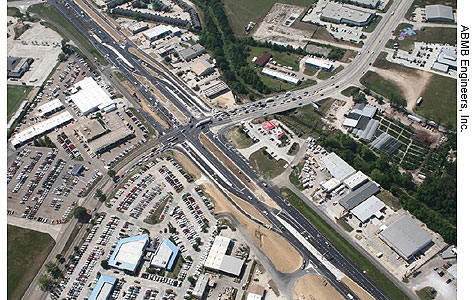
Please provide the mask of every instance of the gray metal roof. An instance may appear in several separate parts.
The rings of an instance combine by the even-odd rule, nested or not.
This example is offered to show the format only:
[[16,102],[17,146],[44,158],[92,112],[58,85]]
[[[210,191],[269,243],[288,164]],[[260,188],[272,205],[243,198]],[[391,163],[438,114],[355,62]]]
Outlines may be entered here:
[[351,112],[352,113],[359,114],[359,115],[371,118],[374,116],[377,111],[377,109],[375,106],[364,104],[366,103],[359,103],[355,105]]
[[431,236],[417,225],[409,216],[404,216],[393,223],[378,235],[395,251],[406,260],[412,259],[411,257],[431,243]]
[[321,161],[328,170],[331,175],[335,178],[340,181],[344,180],[347,177],[355,173],[356,171],[353,167],[348,164],[336,154],[333,152],[326,156],[321,158]]
[[434,19],[443,19],[450,20],[454,21],[454,16],[452,8],[450,6],[440,5],[428,5],[425,7],[425,11],[427,20]]
[[402,143],[393,137],[385,133],[381,133],[375,140],[370,143],[371,146],[389,155],[396,151],[402,144]]
[[227,255],[225,255],[222,260],[220,267],[220,271],[229,274],[236,276],[239,276],[241,272],[244,262],[244,260],[238,259],[238,258]]
[[351,3],[355,3],[361,5],[365,5],[373,7],[379,6],[378,5],[380,1],[381,0],[350,0]]
[[378,219],[379,218],[383,215],[380,211],[385,207],[385,204],[375,196],[372,196],[351,210],[351,213],[358,218],[361,222],[365,222],[373,216],[375,215]]
[[437,62],[434,62],[432,66],[432,69],[443,72],[447,73],[449,69],[449,66],[448,65]]
[[436,59],[437,62],[446,65],[455,69],[457,68],[457,53],[455,49],[448,48],[444,47],[440,51]]
[[359,138],[363,140],[370,141],[373,137],[380,124],[379,120],[371,119],[363,130],[359,130],[356,134]]
[[321,17],[336,20],[340,23],[343,19],[358,23],[363,23],[368,21],[371,16],[374,12],[374,11],[359,7],[331,2],[330,2],[323,8]]
[[339,204],[343,206],[347,210],[351,210],[366,200],[371,196],[375,194],[380,191],[379,187],[374,182],[370,181],[353,191],[351,192],[339,200]]
[[192,293],[193,296],[201,298],[203,295],[206,289],[207,285],[209,281],[209,277],[207,275],[203,274],[201,274],[198,279],[196,283],[196,285]]

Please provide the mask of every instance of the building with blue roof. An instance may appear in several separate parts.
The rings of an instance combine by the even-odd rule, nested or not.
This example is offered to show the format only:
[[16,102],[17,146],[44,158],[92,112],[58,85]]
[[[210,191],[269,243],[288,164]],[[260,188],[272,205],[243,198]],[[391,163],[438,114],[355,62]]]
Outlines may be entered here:
[[133,272],[136,272],[137,268],[140,264],[142,258],[145,252],[146,248],[149,243],[150,239],[148,234],[144,234],[136,236],[121,239],[118,243],[111,257],[108,262],[109,265],[116,268]]
[[150,266],[154,268],[164,269],[165,267],[169,272],[172,268],[177,258],[179,251],[178,247],[169,239],[164,240],[154,255],[151,261]]
[[97,283],[88,299],[89,300],[108,300],[113,289],[117,281],[117,279],[109,276],[103,275],[102,274]]

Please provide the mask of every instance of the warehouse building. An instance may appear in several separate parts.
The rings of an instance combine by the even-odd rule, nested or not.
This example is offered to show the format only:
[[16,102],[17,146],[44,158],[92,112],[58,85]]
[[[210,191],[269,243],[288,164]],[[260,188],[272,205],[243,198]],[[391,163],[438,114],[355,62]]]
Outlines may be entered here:
[[189,61],[205,53],[205,48],[201,45],[199,44],[195,44],[188,48],[178,51],[178,53],[182,60],[187,61]]
[[250,285],[250,286],[247,291],[247,300],[262,300],[265,294],[265,289],[263,286],[255,284]]
[[106,300],[110,299],[110,296],[112,291],[115,286],[117,279],[109,276],[103,275],[101,275],[97,283],[88,299],[89,300]]
[[272,54],[267,52],[264,52],[254,63],[255,65],[259,67],[264,67],[272,57]]
[[209,277],[207,275],[203,274],[201,274],[198,279],[194,288],[193,293],[192,291],[192,296],[198,299],[203,299],[208,290]]
[[363,224],[369,220],[373,217],[379,219],[383,218],[382,210],[386,207],[384,203],[379,199],[375,196],[371,196],[366,200],[352,209],[351,213],[359,219]]
[[433,64],[432,69],[447,73],[451,70],[457,70],[457,54],[456,49],[452,48],[442,47],[436,58],[436,60]]
[[67,111],[43,121],[37,123],[14,135],[14,136],[11,140],[12,145],[16,148],[26,143],[31,141],[35,138],[41,136],[50,132],[56,128],[58,128],[72,121],[73,119],[72,115]]
[[34,61],[33,58],[10,57],[9,57],[7,57],[7,78],[20,78],[27,72]]
[[118,243],[108,262],[109,266],[122,270],[130,271],[135,273],[140,263],[149,242],[149,238],[148,234],[143,234],[141,235],[135,236],[121,239]]
[[63,109],[64,109],[64,105],[62,103],[59,99],[54,99],[38,107],[38,115],[41,117],[49,116]]
[[134,35],[143,31],[147,30],[149,27],[148,23],[142,22],[138,22],[133,24],[129,26],[128,25],[128,30]]
[[229,250],[231,242],[231,239],[226,237],[221,236],[217,236],[214,241],[204,265],[206,269],[222,273],[228,275],[232,276],[239,277],[244,263],[244,260],[239,259],[226,254]]
[[198,76],[205,76],[210,74],[214,72],[214,66],[209,63],[205,60],[200,59],[191,66],[191,70]]
[[321,20],[330,22],[338,24],[346,24],[352,26],[368,26],[371,22],[376,16],[375,11],[367,9],[358,7],[351,5],[330,2],[323,8],[321,16]]
[[300,83],[300,79],[297,78],[275,70],[273,70],[269,68],[265,68],[262,70],[262,74],[266,75],[273,78],[287,82],[294,85],[298,85]]
[[360,171],[359,171],[347,178],[343,181],[344,185],[352,191],[356,190],[358,188],[368,181],[369,180],[367,176],[363,173]]
[[327,71],[328,71],[332,70],[333,66],[333,65],[331,62],[323,60],[310,57],[306,59],[305,64],[305,65],[310,66],[315,68],[320,69]]
[[380,0],[343,0],[340,2],[343,2],[356,5],[359,6],[369,8],[373,8],[371,9],[377,8],[380,4],[381,3]]
[[453,10],[450,6],[442,5],[428,5],[425,7],[426,21],[429,22],[454,22],[454,17]]
[[222,81],[219,80],[218,82],[203,90],[204,95],[208,98],[211,99],[215,98],[229,91],[230,90],[226,84]]
[[160,246],[155,253],[150,263],[150,267],[161,269],[165,269],[169,271],[173,268],[173,266],[176,261],[178,255],[179,249],[172,243],[170,239],[166,238]]
[[380,190],[379,186],[375,182],[369,181],[354,191],[352,191],[348,194],[339,200],[339,204],[344,207],[345,211],[350,211],[373,195],[379,192]]
[[96,154],[102,154],[118,146],[135,137],[135,134],[130,130],[128,122],[126,125],[116,114],[110,114],[103,117],[103,119],[95,119],[91,120],[82,126],[79,131],[83,137],[88,143],[88,145],[92,152]]
[[155,41],[168,35],[178,36],[182,33],[180,28],[179,30],[179,28],[167,25],[157,25],[157,26],[150,28],[143,32],[143,35],[151,42]]
[[432,243],[430,235],[422,229],[408,216],[404,216],[393,223],[385,229],[380,232],[379,236],[383,241],[406,261],[410,261],[414,256],[426,248]]
[[91,77],[87,77],[82,80],[74,85],[71,92],[72,94],[70,97],[71,101],[76,105],[83,115],[87,115],[93,112],[100,110],[106,112],[116,109],[116,104],[111,98],[109,94]]
[[321,158],[321,162],[331,175],[331,176],[340,181],[342,181],[349,176],[355,173],[357,171],[353,167],[348,164],[336,154],[333,152]]
[[341,185],[341,182],[338,180],[334,178],[329,179],[329,180],[321,182],[320,185],[324,192],[329,193],[330,193],[334,190]]
[[343,123],[343,126],[348,127],[348,131],[356,136],[362,140],[366,141],[370,141],[373,137],[380,124],[378,120],[373,119],[377,111],[377,108],[371,105],[368,105],[364,103],[357,103],[351,111],[346,117]]

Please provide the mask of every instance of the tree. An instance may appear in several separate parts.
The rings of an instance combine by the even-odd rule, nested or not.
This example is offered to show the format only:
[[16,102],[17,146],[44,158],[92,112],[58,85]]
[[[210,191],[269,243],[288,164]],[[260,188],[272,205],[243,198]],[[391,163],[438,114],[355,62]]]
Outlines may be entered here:
[[38,282],[39,282],[40,289],[43,291],[49,291],[52,289],[54,282],[54,281],[51,276],[47,275],[49,274],[44,274],[42,275],[41,275]]
[[102,191],[101,189],[97,189],[95,193],[95,197],[98,198],[100,199],[98,200],[103,200],[101,199],[105,198],[105,196]]
[[57,260],[59,260],[63,257],[62,256],[61,254],[57,254],[56,257]]
[[168,56],[167,57],[166,56],[164,60],[166,61],[164,62],[170,63],[171,62],[171,58]]
[[101,267],[105,269],[106,270],[108,270],[110,267],[107,260],[102,260],[101,263]]
[[90,216],[85,208],[81,206],[79,206],[75,208],[74,212],[74,216],[79,222],[83,223],[87,223],[89,220],[91,216]]
[[193,286],[196,284],[196,279],[194,277],[190,276],[189,275],[188,280]]
[[116,173],[116,171],[111,169],[110,168],[107,172],[108,176],[112,178],[115,177]]

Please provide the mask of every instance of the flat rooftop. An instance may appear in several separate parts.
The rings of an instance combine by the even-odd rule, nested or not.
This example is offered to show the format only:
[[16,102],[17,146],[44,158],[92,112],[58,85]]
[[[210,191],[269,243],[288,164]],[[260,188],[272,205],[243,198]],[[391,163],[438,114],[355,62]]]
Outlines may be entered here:
[[335,3],[334,2],[330,2],[323,8],[321,17],[337,20],[340,22],[343,20],[347,20],[358,23],[362,23],[366,22],[370,18],[374,11],[351,5]]
[[321,158],[321,162],[323,163],[325,167],[333,177],[340,181],[342,181],[349,176],[355,173],[357,171],[336,154],[333,152]]
[[144,234],[136,236],[125,238],[120,240],[117,245],[109,261],[109,265],[121,269],[128,270],[134,272],[139,264],[149,241],[149,237],[148,234]]

